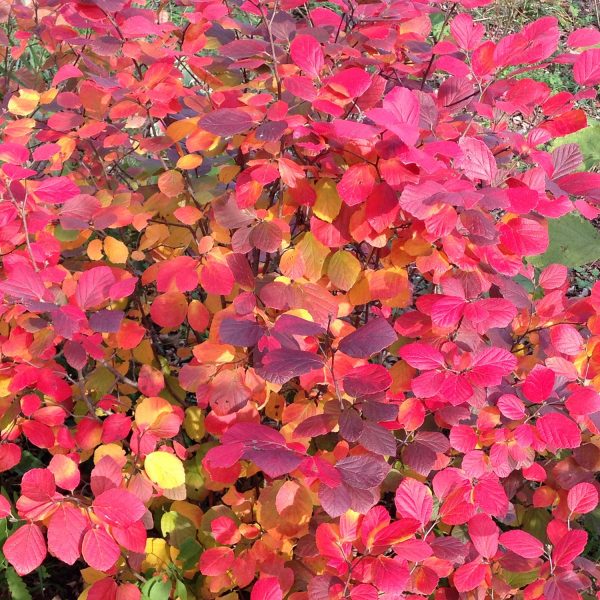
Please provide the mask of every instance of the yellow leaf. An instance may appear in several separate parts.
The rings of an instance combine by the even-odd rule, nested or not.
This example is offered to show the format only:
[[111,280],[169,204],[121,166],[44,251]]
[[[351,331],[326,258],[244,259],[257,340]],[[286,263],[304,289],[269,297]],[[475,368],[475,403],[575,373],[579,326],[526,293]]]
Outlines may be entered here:
[[87,254],[90,260],[97,261],[101,260],[103,256],[103,244],[102,240],[98,239],[94,239],[88,244],[87,249]]
[[173,454],[162,451],[156,451],[151,453],[146,457],[144,466],[146,473],[152,482],[164,489],[170,489],[175,488],[185,483],[185,473],[183,465],[180,459]]
[[109,456],[119,464],[122,465],[126,463],[125,453],[124,449],[120,445],[116,443],[111,443],[109,444],[101,445],[96,448],[94,454],[94,464],[97,464],[103,457]]
[[19,89],[19,96],[17,97],[13,95],[8,102],[8,111],[15,115],[24,116],[31,114],[38,106],[40,99],[40,95],[37,91],[24,88]]
[[127,246],[121,241],[111,236],[107,236],[104,241],[104,251],[109,260],[113,263],[118,264],[124,264],[127,260],[129,253]]
[[148,538],[146,542],[145,555],[142,565],[143,569],[163,570],[171,561],[171,559],[169,550],[170,548],[165,539],[157,538]]
[[343,290],[349,290],[356,282],[361,271],[361,265],[357,258],[349,252],[344,250],[339,250],[331,258],[328,265],[327,273],[331,282],[337,287]]
[[202,440],[205,434],[204,417],[203,411],[198,407],[188,407],[186,411],[184,423],[184,428],[188,436],[193,440],[199,442]]
[[195,169],[202,164],[203,160],[202,156],[195,154],[189,154],[180,158],[179,158],[175,166],[180,169],[187,170]]
[[322,220],[331,223],[339,213],[342,204],[342,200],[339,196],[335,183],[329,179],[320,179],[316,185],[316,190],[317,198],[313,208],[314,215]]
[[304,276],[311,281],[317,281],[321,276],[325,259],[329,253],[329,248],[316,239],[313,233],[309,232],[304,235],[302,240],[298,243],[297,248],[301,255],[304,263]]

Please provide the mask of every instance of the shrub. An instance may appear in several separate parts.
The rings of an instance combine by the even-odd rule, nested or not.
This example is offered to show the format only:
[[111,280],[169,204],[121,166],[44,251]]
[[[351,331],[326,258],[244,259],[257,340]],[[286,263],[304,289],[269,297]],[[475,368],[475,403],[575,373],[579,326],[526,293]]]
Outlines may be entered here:
[[[583,159],[576,143],[549,149],[547,143],[587,126],[580,102],[594,97],[600,78],[600,33],[591,27],[571,32],[562,50],[556,18],[544,17],[493,43],[469,12],[489,0],[464,0],[447,6],[434,2],[335,2],[186,0],[144,6],[126,0],[45,1],[12,5],[3,13],[4,97],[2,117],[0,233],[1,279],[0,468],[7,486],[0,500],[7,586],[23,591],[23,577],[40,567],[49,554],[70,565],[82,565],[86,599],[248,597],[253,599],[510,598],[569,600],[594,595],[599,568],[584,556],[588,536],[580,518],[597,509],[600,462],[600,286],[584,298],[568,298],[567,267],[554,263],[542,268],[529,261],[548,247],[548,221],[574,212],[593,220],[600,204],[600,174],[578,171]],[[526,75],[554,64],[572,65],[577,92],[556,91]]]

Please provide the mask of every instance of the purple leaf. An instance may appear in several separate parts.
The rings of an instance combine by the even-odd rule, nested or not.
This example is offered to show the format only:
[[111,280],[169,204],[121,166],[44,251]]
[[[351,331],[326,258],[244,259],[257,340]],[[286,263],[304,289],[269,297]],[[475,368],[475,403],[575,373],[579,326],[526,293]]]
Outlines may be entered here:
[[343,378],[343,383],[344,389],[350,396],[358,398],[384,391],[390,387],[392,380],[388,370],[382,366],[377,364],[369,364],[355,368]]
[[250,115],[243,111],[238,109],[225,108],[213,111],[203,117],[199,123],[203,129],[215,135],[226,137],[245,132],[249,130],[254,124]]
[[262,328],[258,325],[254,319],[226,318],[220,323],[219,333],[221,342],[238,346],[250,347],[256,345],[262,336],[263,332]]
[[115,333],[119,331],[120,325],[124,315],[123,311],[113,310],[101,310],[90,315],[89,320],[90,327],[96,332],[111,333]]
[[323,367],[323,359],[319,356],[310,352],[297,350],[283,349],[278,349],[267,353],[264,357],[262,366],[257,372],[265,379],[273,383],[279,384],[283,384],[293,378]]
[[382,483],[389,470],[389,466],[383,459],[370,455],[359,455],[357,456],[349,456],[341,460],[336,464],[336,468],[340,474],[343,483],[353,488],[366,490],[376,487]]
[[377,454],[385,456],[395,456],[397,447],[395,438],[392,432],[374,422],[366,421],[364,423],[362,432],[359,439],[361,445],[368,450]]
[[303,457],[287,447],[284,437],[277,431],[263,425],[250,423],[238,423],[230,428],[223,436],[221,442],[225,445],[238,444],[242,443],[244,447],[243,458],[253,461],[266,475],[274,478],[290,472],[298,467]]
[[370,321],[365,325],[361,327],[354,332],[343,338],[338,347],[340,351],[354,358],[367,358],[389,346],[397,340],[397,336],[393,329],[385,319],[381,318],[377,318]]

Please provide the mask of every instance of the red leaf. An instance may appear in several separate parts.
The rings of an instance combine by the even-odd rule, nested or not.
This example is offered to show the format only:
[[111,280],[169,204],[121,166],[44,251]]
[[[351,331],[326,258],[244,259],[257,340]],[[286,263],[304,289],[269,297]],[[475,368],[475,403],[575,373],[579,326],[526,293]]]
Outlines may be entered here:
[[552,554],[552,558],[554,565],[564,567],[568,565],[578,556],[583,553],[588,539],[588,535],[586,531],[580,530],[571,530],[566,533],[553,548]]
[[41,565],[47,553],[45,541],[40,527],[34,524],[26,524],[20,528],[7,539],[2,548],[2,551],[8,561],[15,569],[18,574],[22,576],[31,572]]
[[499,540],[501,544],[509,550],[522,557],[530,559],[537,558],[543,554],[544,550],[542,542],[527,532],[519,530],[512,530],[501,534]]
[[305,72],[315,78],[319,76],[321,70],[324,64],[324,56],[322,48],[320,44],[313,36],[307,35],[297,35],[290,45],[290,54],[293,62]]
[[210,548],[203,551],[200,557],[198,568],[203,575],[210,576],[217,576],[222,575],[230,569],[235,559],[234,554],[232,549],[227,547],[218,547],[214,548]]
[[117,583],[110,577],[105,577],[97,581],[88,589],[87,600],[116,600],[118,587]]
[[344,376],[343,381],[344,390],[351,396],[356,397],[362,397],[371,394],[382,392],[389,388],[392,382],[389,370],[381,365],[373,364],[368,364],[356,368],[348,374]]
[[562,190],[571,195],[576,196],[586,197],[600,202],[600,173],[590,172],[585,173],[573,173],[559,178],[556,182]]
[[373,191],[375,184],[375,171],[371,165],[361,162],[351,166],[345,172],[337,186],[337,191],[344,202],[349,206],[354,206],[366,200]]

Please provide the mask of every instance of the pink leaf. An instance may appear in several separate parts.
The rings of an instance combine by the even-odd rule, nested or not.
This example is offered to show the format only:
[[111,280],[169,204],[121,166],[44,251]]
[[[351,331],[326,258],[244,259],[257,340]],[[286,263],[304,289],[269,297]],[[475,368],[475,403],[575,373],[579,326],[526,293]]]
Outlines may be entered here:
[[55,177],[48,178],[36,183],[32,191],[39,201],[54,204],[61,204],[79,194],[81,189],[66,176]]
[[427,344],[422,342],[415,342],[402,347],[399,352],[400,357],[411,366],[420,370],[432,370],[444,366],[444,357],[438,350]]
[[599,497],[597,488],[591,483],[585,482],[581,482],[572,487],[568,492],[567,501],[569,510],[573,513],[585,514],[594,510],[598,504]]
[[66,64],[59,68],[57,72],[54,76],[51,84],[53,88],[67,79],[75,78],[83,77],[83,74],[77,66],[69,64]]
[[456,570],[453,580],[455,588],[459,592],[467,592],[473,590],[484,583],[485,578],[489,571],[489,567],[476,561],[474,561],[463,565]]
[[108,292],[110,288],[115,282],[115,277],[109,267],[104,266],[96,267],[84,272],[78,280],[75,295],[75,299],[80,308],[85,310],[98,305],[108,300]]
[[517,364],[517,358],[507,350],[495,347],[489,347],[479,352],[474,356],[471,369],[468,374],[468,379],[472,384],[482,386],[490,386],[500,384],[503,376],[507,375],[513,371]]
[[480,555],[488,559],[493,558],[496,553],[498,548],[499,530],[497,526],[488,514],[477,514],[468,521],[468,530],[470,538]]
[[411,478],[406,477],[401,483],[396,491],[395,498],[395,504],[398,514],[403,517],[411,517],[419,520],[423,526],[430,521],[433,508],[433,500],[431,492],[427,486]]
[[127,527],[131,525],[142,518],[146,511],[145,506],[138,497],[122,488],[113,488],[103,492],[94,499],[92,506],[96,515],[107,524],[119,527]]
[[50,553],[64,562],[71,565],[80,557],[80,551],[84,533],[89,524],[88,520],[82,515],[81,511],[68,504],[62,504],[52,516],[48,525],[48,548]]
[[550,451],[555,452],[561,449],[572,448],[578,448],[581,442],[581,433],[576,423],[563,414],[557,413],[549,413],[539,418],[536,423],[536,427],[542,440],[543,440]]
[[92,528],[85,533],[82,544],[82,554],[84,559],[90,566],[99,571],[107,571],[113,567],[120,555],[119,547],[114,540],[104,529]]
[[282,600],[283,596],[281,587],[277,578],[275,577],[266,577],[260,579],[253,585],[250,596],[250,600]]
[[40,527],[34,524],[26,524],[20,528],[7,539],[2,548],[3,553],[8,561],[15,569],[18,574],[22,576],[31,572],[41,565],[47,553],[45,541]]
[[420,107],[419,101],[415,93],[407,88],[398,86],[393,88],[385,97],[382,104],[383,108],[374,108],[367,112],[367,116],[377,124],[387,129],[396,135],[406,144],[413,147],[419,137],[419,129]]
[[496,160],[488,147],[481,141],[474,138],[462,138],[459,144],[464,155],[454,163],[459,168],[471,179],[480,179],[490,183],[495,179],[497,172]]
[[575,80],[579,85],[586,86],[594,86],[600,83],[600,48],[593,48],[585,51],[578,56],[573,67],[573,75]]
[[582,350],[584,342],[583,338],[576,328],[568,324],[562,324],[554,326],[550,330],[550,338],[557,351],[568,356],[577,356]]

